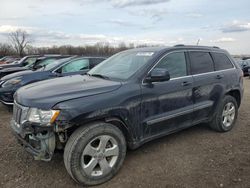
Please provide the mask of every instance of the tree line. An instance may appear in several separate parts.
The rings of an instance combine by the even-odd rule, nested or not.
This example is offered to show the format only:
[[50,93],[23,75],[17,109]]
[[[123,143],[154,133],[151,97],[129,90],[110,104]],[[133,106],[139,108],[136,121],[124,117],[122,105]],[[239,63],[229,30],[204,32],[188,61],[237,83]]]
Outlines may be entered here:
[[10,55],[20,57],[31,54],[52,54],[71,55],[75,55],[98,56],[105,56],[107,57],[112,55],[118,52],[129,49],[139,47],[144,47],[148,45],[141,45],[137,46],[133,44],[126,45],[125,43],[121,43],[117,46],[113,46],[108,43],[103,43],[99,42],[94,45],[80,46],[75,46],[67,45],[47,47],[35,47],[31,45],[33,41],[31,37],[26,31],[22,30],[16,30],[15,32],[11,32],[8,37],[9,41],[9,43],[0,43],[0,56],[5,56]]

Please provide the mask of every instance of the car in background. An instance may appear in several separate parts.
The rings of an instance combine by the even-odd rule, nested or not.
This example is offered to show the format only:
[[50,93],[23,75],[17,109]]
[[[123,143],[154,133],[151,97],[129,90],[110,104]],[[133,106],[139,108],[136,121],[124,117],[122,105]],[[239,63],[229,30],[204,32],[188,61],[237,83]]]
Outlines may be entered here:
[[11,57],[9,56],[5,56],[0,59],[0,64],[5,64],[5,60],[7,60],[7,58]]
[[21,59],[19,58],[11,58],[7,60],[6,59],[5,64],[9,65],[7,64],[13,64],[11,63],[17,62]]
[[100,63],[105,60],[105,58],[97,57],[68,57],[70,58],[65,58],[58,60],[53,60],[53,63],[49,63],[50,59],[36,67],[39,68],[35,71],[31,70],[24,71],[11,74],[0,79],[0,100],[3,104],[8,105],[13,105],[13,96],[17,89],[25,85],[43,80],[66,76],[74,75],[79,74],[84,74],[94,67]]
[[51,54],[47,55],[31,55],[23,57],[22,59],[17,62],[14,63],[14,62],[10,64],[5,64],[0,66],[0,70],[7,68],[18,67],[24,67],[32,64],[37,61],[38,58],[42,59],[43,58],[50,58],[65,57],[69,57],[69,55],[62,55]]
[[250,56],[246,56],[242,58],[242,60],[246,60],[250,59]]
[[250,74],[250,59],[245,59],[247,60],[243,60],[237,61],[237,62],[241,68],[243,72],[244,76],[250,76],[249,72]]
[[64,56],[58,55],[60,56],[45,56],[29,59],[31,61],[25,61],[26,66],[19,66],[15,67],[5,68],[1,70],[0,71],[0,78],[1,78],[9,74],[11,74],[17,72],[28,70],[36,70],[40,68],[40,67],[54,62],[55,60],[69,57],[71,56]]
[[0,68],[0,70],[7,68],[18,67],[23,67],[33,63],[34,62],[35,62],[38,57],[41,57],[41,55],[28,55],[30,56],[26,56],[22,58],[22,59],[17,62],[14,63],[14,62],[10,64],[1,65]]
[[10,56],[6,56],[0,59],[0,64],[8,64],[13,62],[17,60],[18,60],[18,58]]

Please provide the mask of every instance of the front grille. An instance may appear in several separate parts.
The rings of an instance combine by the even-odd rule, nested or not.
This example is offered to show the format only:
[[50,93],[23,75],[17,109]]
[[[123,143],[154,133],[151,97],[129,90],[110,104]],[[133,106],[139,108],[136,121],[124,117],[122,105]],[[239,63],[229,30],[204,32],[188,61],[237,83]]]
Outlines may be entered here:
[[16,123],[19,125],[21,125],[22,124],[25,119],[26,121],[28,111],[28,107],[25,107],[20,105],[15,102],[14,101],[13,110],[13,119],[15,122]]

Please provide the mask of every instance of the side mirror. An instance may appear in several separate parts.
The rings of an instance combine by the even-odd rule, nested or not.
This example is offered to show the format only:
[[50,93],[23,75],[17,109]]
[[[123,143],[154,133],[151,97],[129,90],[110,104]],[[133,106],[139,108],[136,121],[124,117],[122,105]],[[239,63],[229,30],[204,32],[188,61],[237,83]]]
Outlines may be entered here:
[[52,73],[57,77],[62,77],[63,76],[62,73],[56,72]]
[[35,70],[42,68],[44,66],[39,65],[35,65],[32,67],[34,71]]
[[169,72],[165,69],[161,68],[156,68],[152,70],[146,78],[145,80],[147,83],[156,82],[162,82],[170,80],[170,76]]
[[62,77],[63,76],[62,72],[62,68],[59,69],[53,72],[54,75],[58,77]]

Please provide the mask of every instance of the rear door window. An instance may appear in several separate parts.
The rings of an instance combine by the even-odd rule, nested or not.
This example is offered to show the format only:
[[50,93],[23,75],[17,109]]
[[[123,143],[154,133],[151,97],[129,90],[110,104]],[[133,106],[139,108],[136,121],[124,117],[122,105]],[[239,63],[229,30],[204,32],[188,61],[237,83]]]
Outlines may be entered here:
[[220,70],[223,70],[233,68],[233,66],[230,60],[226,55],[222,53],[217,53],[213,52],[210,54],[212,54],[214,61],[215,65],[215,69],[216,71]]
[[214,66],[212,58],[209,52],[204,52],[193,51],[189,52],[191,63],[191,71],[193,75],[196,74],[198,74],[212,72],[214,71]]

